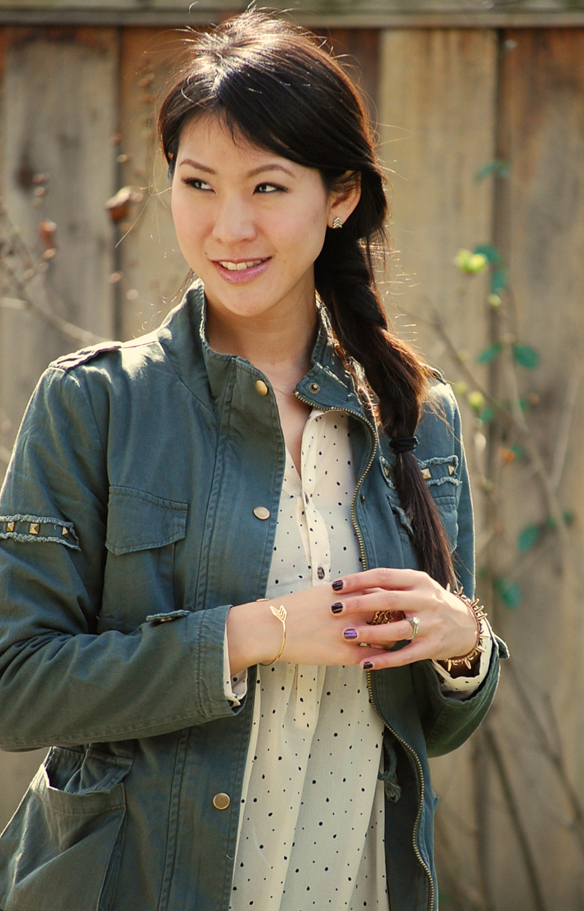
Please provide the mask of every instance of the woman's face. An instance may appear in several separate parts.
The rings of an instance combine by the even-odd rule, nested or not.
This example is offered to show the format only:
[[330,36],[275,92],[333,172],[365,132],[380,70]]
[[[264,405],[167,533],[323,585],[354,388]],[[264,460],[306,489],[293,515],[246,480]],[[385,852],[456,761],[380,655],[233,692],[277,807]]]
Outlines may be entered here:
[[323,246],[326,229],[338,214],[340,197],[326,190],[319,171],[301,166],[232,136],[221,120],[208,114],[187,124],[181,134],[172,186],[172,210],[179,246],[189,266],[203,281],[209,306],[220,311],[225,319],[254,318],[285,313],[290,308],[305,307],[311,314],[314,309],[314,263]]

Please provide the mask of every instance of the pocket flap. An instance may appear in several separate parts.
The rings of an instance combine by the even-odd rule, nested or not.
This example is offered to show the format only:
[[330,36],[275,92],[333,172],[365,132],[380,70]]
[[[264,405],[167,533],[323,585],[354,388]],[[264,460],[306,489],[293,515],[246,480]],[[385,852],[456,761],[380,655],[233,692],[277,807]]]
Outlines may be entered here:
[[109,496],[106,547],[112,554],[119,555],[136,551],[163,547],[185,537],[188,508],[188,503],[158,497],[147,492],[125,487],[111,487]]

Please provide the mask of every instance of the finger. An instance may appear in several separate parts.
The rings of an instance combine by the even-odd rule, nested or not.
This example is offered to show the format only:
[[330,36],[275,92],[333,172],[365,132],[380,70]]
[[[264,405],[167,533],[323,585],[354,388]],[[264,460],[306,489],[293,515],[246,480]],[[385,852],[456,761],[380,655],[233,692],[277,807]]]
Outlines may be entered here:
[[393,651],[384,651],[368,652],[361,662],[361,667],[366,670],[377,670],[394,667],[401,667],[428,658],[427,647],[423,642],[416,641],[400,649]]
[[332,583],[333,592],[337,593],[342,591],[343,594],[371,588],[380,588],[388,590],[405,590],[420,586],[429,577],[424,573],[416,570],[381,567],[357,573],[349,574],[341,577]]
[[336,600],[331,602],[331,612],[336,615],[354,613],[368,614],[372,616],[376,611],[391,611],[395,613],[416,613],[424,610],[424,600],[420,598],[420,592],[417,590],[409,591],[394,590],[390,591],[378,588],[354,593],[342,592],[336,595]]
[[358,625],[346,626],[342,631],[343,638],[356,644],[366,644],[373,647],[382,648],[392,647],[397,642],[412,639],[412,626],[409,621],[403,620],[386,624],[362,626]]

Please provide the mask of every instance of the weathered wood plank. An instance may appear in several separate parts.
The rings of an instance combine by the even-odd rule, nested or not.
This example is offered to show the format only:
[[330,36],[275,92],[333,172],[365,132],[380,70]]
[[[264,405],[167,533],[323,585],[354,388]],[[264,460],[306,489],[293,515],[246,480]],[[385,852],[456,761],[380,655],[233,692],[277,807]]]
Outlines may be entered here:
[[[114,188],[113,153],[110,140],[117,123],[116,82],[117,52],[116,34],[110,30],[42,30],[13,29],[9,34],[4,95],[5,149],[2,164],[3,195],[9,215],[38,256],[44,251],[38,234],[41,220],[56,222],[57,255],[48,262],[47,283],[54,297],[54,307],[61,317],[100,336],[111,336],[113,323],[111,287],[107,280],[112,270],[112,232],[104,207]],[[32,314],[7,309],[2,312],[2,367],[5,383],[3,406],[13,422],[10,437],[38,375],[52,356],[80,345],[80,341],[61,336]],[[46,175],[46,182],[37,183],[38,175]]]
[[[540,354],[540,365],[532,371],[518,368],[519,393],[537,403],[527,416],[551,485],[557,493],[560,510],[573,512],[578,519],[569,533],[573,555],[554,533],[522,558],[516,548],[517,535],[529,524],[545,522],[549,513],[541,482],[519,464],[503,472],[499,503],[500,525],[506,531],[496,542],[499,564],[521,588],[523,596],[519,609],[500,613],[499,624],[512,648],[514,671],[564,768],[560,770],[520,695],[517,683],[507,679],[500,702],[500,729],[512,762],[513,780],[533,855],[546,861],[541,873],[543,893],[549,908],[577,909],[582,906],[581,884],[584,867],[582,833],[567,795],[569,786],[580,803],[584,795],[584,737],[582,661],[583,633],[582,615],[583,587],[582,575],[584,492],[582,453],[584,446],[584,312],[581,301],[584,284],[584,106],[584,30],[505,32],[501,74],[499,154],[510,162],[510,178],[500,184],[497,217],[497,239],[507,259],[516,320],[508,327],[521,343],[533,346]],[[517,868],[517,850],[492,845],[496,901],[509,908],[525,905],[512,871]]]
[[[444,370],[448,379],[458,378],[441,339],[423,323],[437,310],[456,348],[466,350],[473,361],[484,346],[488,328],[486,277],[467,277],[458,271],[453,262],[457,249],[487,242],[491,236],[493,211],[493,180],[478,183],[475,176],[494,157],[497,84],[497,35],[490,30],[384,31],[381,44],[381,74],[379,106],[381,148],[386,165],[391,171],[393,222],[391,230],[398,260],[391,265],[388,297],[404,315],[395,321],[402,336],[417,343],[429,361]],[[473,903],[481,893],[480,852],[474,808],[474,784],[473,745],[433,764],[434,786],[441,799],[438,820],[437,856],[439,873],[448,894],[461,898],[455,908],[483,907]],[[473,445],[473,419],[462,403],[469,460],[475,480],[485,470]],[[484,522],[481,500],[477,497],[479,535]]]
[[[581,0],[517,0],[510,2],[485,4],[482,0],[364,0],[310,0],[288,4],[283,0],[274,0],[270,7],[291,11],[294,18],[303,24],[317,27],[383,28],[438,28],[557,27],[584,24],[584,5]],[[202,24],[218,20],[228,14],[244,11],[248,0],[205,0],[187,8],[174,0],[153,0],[146,4],[140,0],[111,0],[105,3],[100,0],[34,0],[0,0],[0,21],[9,24],[77,24],[105,26],[124,25],[158,27]]]
[[424,326],[423,320],[430,317],[434,307],[443,317],[455,344],[475,356],[484,342],[486,279],[462,276],[452,263],[458,249],[486,242],[491,236],[492,204],[492,181],[477,182],[477,174],[494,156],[497,36],[492,31],[385,31],[382,38],[379,116],[382,154],[390,173],[393,216],[392,235],[402,276],[395,265],[389,290],[399,306],[420,316],[416,336],[430,361],[443,363],[443,345]]
[[123,337],[132,337],[157,324],[161,313],[169,309],[182,285],[188,269],[177,244],[170,211],[170,189],[164,161],[158,146],[156,131],[156,103],[172,62],[173,50],[180,54],[182,35],[146,29],[127,29],[123,35],[121,66],[120,101],[121,105],[119,154],[121,158],[118,183],[132,187],[144,196],[142,203],[133,206],[125,223],[121,225],[123,237],[118,248],[118,265],[122,278],[118,286],[121,318],[120,332]]
[[[584,5],[578,0],[574,3],[567,0],[510,0],[510,2],[486,4],[481,0],[306,0],[289,3],[284,0],[274,0],[269,7],[276,9],[309,12],[313,11],[326,12],[330,15],[347,13],[349,9],[369,11],[378,10],[412,14],[427,12],[442,13],[484,13],[491,9],[504,6],[505,10],[513,13],[530,12],[539,14],[583,9]],[[138,10],[146,5],[142,0],[75,0],[0,0],[0,9],[30,9],[51,10],[64,8],[71,9],[86,7],[105,11],[109,9]],[[243,0],[202,0],[197,5],[204,12],[220,10],[227,11],[246,8],[248,4]],[[184,14],[185,8],[175,0],[151,0],[146,4],[150,9],[180,11]]]

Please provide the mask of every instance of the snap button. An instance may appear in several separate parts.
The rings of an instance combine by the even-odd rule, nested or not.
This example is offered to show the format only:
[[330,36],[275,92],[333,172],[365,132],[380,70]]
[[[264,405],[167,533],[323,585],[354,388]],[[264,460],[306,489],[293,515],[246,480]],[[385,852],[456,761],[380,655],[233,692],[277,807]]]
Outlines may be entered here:
[[31,523],[29,527],[29,533],[32,535],[38,535],[40,532],[40,524],[38,523]]
[[228,808],[230,804],[230,798],[228,794],[222,792],[217,794],[213,798],[213,805],[216,809],[220,810],[224,810]]
[[262,506],[257,506],[259,507],[254,508],[253,512],[256,517],[261,520],[267,520],[270,516],[270,512],[267,508]]
[[13,521],[9,521],[7,524],[7,532],[14,532],[15,528],[15,522]]
[[317,569],[317,575],[319,580],[323,580],[325,577],[325,571],[323,567],[319,566]]
[[262,380],[257,380],[255,384],[255,389],[258,395],[263,396],[267,395],[269,390],[267,384]]
[[318,393],[320,390],[320,386],[317,382],[313,382],[309,384],[309,390],[313,393]]
[[425,480],[429,480],[432,477],[430,469],[426,468],[423,468],[421,472],[422,476]]

